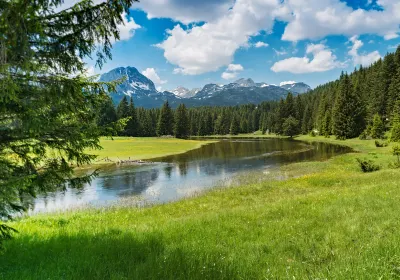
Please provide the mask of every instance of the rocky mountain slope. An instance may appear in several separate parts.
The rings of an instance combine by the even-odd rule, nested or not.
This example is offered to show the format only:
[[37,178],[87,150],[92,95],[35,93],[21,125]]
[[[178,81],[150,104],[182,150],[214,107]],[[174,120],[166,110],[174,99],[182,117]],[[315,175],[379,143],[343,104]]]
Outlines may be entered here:
[[179,87],[171,91],[167,91],[159,92],[152,81],[143,75],[135,67],[119,67],[104,74],[100,77],[100,81],[112,81],[125,76],[128,78],[118,87],[116,92],[111,94],[114,103],[118,104],[124,96],[133,97],[136,106],[148,108],[160,107],[167,99],[174,108],[181,103],[191,107],[196,106],[228,106],[252,103],[257,104],[263,101],[278,100],[285,97],[289,91],[296,95],[312,90],[309,86],[303,83],[285,83],[281,86],[278,86],[265,83],[256,83],[251,79],[240,79],[232,83],[226,85],[208,84],[201,89],[194,89],[190,90],[183,87]]

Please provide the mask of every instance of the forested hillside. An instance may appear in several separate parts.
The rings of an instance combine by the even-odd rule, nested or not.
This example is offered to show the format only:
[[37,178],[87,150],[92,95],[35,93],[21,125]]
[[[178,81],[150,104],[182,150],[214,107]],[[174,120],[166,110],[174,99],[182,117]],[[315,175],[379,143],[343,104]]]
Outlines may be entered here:
[[[228,134],[249,133],[259,130],[292,136],[300,133],[305,134],[312,132],[327,136],[334,135],[340,139],[359,137],[383,138],[386,131],[393,131],[391,139],[395,141],[399,140],[400,90],[400,47],[395,53],[391,53],[368,68],[361,67],[350,74],[343,73],[338,80],[322,85],[310,92],[295,97],[290,93],[278,102],[264,102],[258,105],[245,105],[230,107],[202,107],[186,109],[183,105],[175,114],[167,102],[162,109],[152,109],[134,108],[134,99],[128,100],[126,96],[115,109],[110,99],[103,107],[98,119],[98,124],[102,126],[121,118],[131,117],[127,127],[121,134],[128,136],[151,136],[167,134],[174,134],[174,121],[178,119],[180,123],[186,123],[186,129],[185,136],[201,136],[215,134]],[[166,110],[171,113],[165,114],[160,113]],[[161,125],[169,127],[160,129]]]

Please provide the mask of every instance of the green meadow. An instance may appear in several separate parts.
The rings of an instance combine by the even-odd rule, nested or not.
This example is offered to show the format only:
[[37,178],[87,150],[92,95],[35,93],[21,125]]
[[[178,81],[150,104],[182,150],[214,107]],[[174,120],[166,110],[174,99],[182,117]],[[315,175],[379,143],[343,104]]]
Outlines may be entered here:
[[214,141],[185,140],[174,138],[146,137],[120,137],[108,138],[104,137],[100,139],[100,145],[104,148],[100,150],[92,150],[88,152],[97,156],[95,163],[102,163],[109,162],[104,159],[108,159],[114,162],[117,162],[121,160],[147,160],[160,157],[165,156],[187,152],[187,151],[198,148]]
[[[241,178],[241,186],[226,188],[218,187],[199,196],[168,204],[142,208],[123,206],[81,210],[52,214],[43,214],[23,218],[11,224],[21,232],[5,244],[7,250],[0,255],[0,279],[395,279],[400,277],[400,170],[387,167],[396,158],[391,155],[391,147],[376,148],[373,141],[356,139],[339,141],[329,138],[302,136],[298,140],[309,141],[321,141],[350,146],[356,152],[335,157],[325,162],[305,162],[286,165],[267,174],[249,174],[248,180]],[[120,141],[139,141],[141,146],[120,148],[113,156],[129,156],[134,149],[141,154],[137,159],[161,153],[160,149],[168,149],[165,143],[157,149],[146,139],[120,139]],[[362,173],[355,158],[367,158],[381,165],[381,170],[373,173]],[[176,151],[183,151],[196,143],[189,142],[188,146],[179,145]],[[172,139],[162,141],[178,141]]]

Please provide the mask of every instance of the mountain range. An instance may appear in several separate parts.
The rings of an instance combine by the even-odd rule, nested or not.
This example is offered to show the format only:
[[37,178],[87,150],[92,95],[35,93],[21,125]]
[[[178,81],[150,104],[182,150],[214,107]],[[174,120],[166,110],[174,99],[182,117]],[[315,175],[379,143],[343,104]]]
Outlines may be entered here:
[[140,107],[151,108],[160,107],[167,99],[173,108],[182,103],[190,107],[201,106],[229,106],[252,103],[257,104],[266,101],[277,100],[286,96],[289,91],[295,95],[305,93],[311,90],[311,87],[303,83],[291,82],[282,83],[280,86],[266,83],[256,83],[251,79],[240,79],[234,82],[224,85],[212,84],[206,84],[202,89],[198,88],[190,90],[182,86],[170,91],[158,91],[152,81],[143,75],[134,67],[120,67],[102,75],[101,74],[100,81],[109,82],[120,78],[126,76],[126,80],[116,88],[118,92],[110,93],[114,103],[118,104],[124,96],[133,97],[136,106]]

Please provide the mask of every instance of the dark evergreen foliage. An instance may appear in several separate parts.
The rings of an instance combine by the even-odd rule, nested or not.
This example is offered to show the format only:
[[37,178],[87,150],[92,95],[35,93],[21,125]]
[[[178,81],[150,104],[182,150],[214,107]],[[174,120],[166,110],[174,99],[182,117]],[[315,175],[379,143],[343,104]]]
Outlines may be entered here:
[[188,137],[189,135],[189,120],[187,110],[185,104],[180,104],[182,105],[179,105],[175,113],[175,125],[174,129],[175,137],[184,139]]
[[171,108],[168,102],[169,101],[165,102],[160,112],[157,127],[157,135],[159,136],[170,135],[174,135],[174,116]]
[[[99,111],[108,111],[106,102],[108,91],[115,91],[116,83],[100,83],[86,75],[84,59],[96,52],[97,58],[97,65],[101,67],[106,59],[111,57],[111,42],[119,37],[118,25],[123,23],[122,12],[128,12],[135,0],[106,1],[96,5],[91,1],[80,1],[71,8],[61,11],[57,9],[64,1],[60,0],[42,1],[22,1],[0,0],[0,132],[0,221],[9,220],[14,211],[21,211],[27,208],[25,197],[34,196],[38,193],[73,187],[79,187],[90,180],[91,176],[80,178],[74,176],[73,171],[74,166],[90,163],[95,157],[84,152],[89,148],[99,148],[99,135],[109,132],[99,128],[96,121],[103,126],[109,126],[114,117],[112,110],[106,113],[107,117],[96,118]],[[12,230],[0,222],[0,245],[4,239],[9,238]]]

